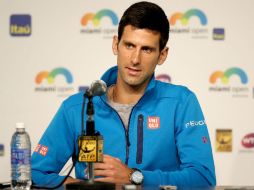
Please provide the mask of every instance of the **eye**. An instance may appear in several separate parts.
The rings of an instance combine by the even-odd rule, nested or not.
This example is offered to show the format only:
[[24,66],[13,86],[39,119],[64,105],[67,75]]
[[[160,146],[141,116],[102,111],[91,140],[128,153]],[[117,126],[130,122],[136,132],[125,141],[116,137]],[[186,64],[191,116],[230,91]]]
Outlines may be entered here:
[[135,46],[133,44],[127,43],[125,45],[127,49],[131,49]]
[[153,49],[148,47],[145,47],[141,49],[143,50],[143,51],[148,54],[152,53]]

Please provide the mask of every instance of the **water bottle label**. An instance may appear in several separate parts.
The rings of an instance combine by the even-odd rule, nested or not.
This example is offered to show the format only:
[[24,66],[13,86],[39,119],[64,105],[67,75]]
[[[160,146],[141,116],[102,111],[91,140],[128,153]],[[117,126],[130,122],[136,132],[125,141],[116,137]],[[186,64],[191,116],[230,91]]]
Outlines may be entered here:
[[12,149],[11,152],[11,163],[14,164],[22,164],[26,165],[30,164],[30,151],[27,149]]

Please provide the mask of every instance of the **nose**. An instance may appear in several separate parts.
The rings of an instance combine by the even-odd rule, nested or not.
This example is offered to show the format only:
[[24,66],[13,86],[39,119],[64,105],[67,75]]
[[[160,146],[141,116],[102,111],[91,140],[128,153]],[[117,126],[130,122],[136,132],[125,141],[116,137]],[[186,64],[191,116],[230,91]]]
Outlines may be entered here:
[[131,58],[132,65],[133,63],[135,65],[140,63],[141,55],[141,53],[139,49],[135,49],[132,53]]

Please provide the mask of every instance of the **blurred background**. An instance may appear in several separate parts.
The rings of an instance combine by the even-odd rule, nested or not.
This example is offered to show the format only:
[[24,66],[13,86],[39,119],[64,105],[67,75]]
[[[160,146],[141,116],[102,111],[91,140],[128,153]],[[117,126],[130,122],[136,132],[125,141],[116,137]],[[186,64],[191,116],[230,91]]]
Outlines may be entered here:
[[[77,0],[73,1],[69,0],[40,1],[36,0],[0,0],[0,124],[0,181],[10,181],[10,145],[11,137],[15,130],[15,122],[24,122],[32,143],[32,150],[36,147],[38,141],[63,100],[72,94],[83,90],[102,75],[107,68],[116,65],[116,59],[111,50],[112,37],[117,34],[117,28],[119,20],[125,9],[136,1],[130,0],[119,1],[115,0]],[[186,86],[196,93],[204,113],[208,127],[214,155],[218,185],[254,185],[253,177],[254,165],[254,24],[253,0],[169,0],[157,1],[153,0],[165,10],[171,25],[171,31],[168,43],[169,49],[169,55],[167,60],[163,65],[158,67],[155,74],[158,80]]]

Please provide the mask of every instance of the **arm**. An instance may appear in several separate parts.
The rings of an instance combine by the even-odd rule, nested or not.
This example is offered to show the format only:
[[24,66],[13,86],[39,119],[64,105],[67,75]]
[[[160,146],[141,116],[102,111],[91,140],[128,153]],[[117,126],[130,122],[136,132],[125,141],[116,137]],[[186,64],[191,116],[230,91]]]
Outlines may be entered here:
[[74,149],[75,141],[75,137],[74,132],[67,117],[65,107],[63,103],[60,108],[56,114],[40,140],[38,145],[32,156],[32,180],[36,185],[43,186],[53,186],[57,185],[61,183],[65,176],[60,176],[59,173],[68,160],[72,155]]
[[144,184],[159,184],[163,185],[167,184],[181,186],[212,186],[216,185],[215,171],[213,158],[210,140],[206,124],[200,106],[196,97],[192,92],[182,102],[177,109],[175,121],[175,140],[179,158],[180,162],[180,166],[179,170],[175,171],[163,171],[159,170],[151,171],[143,171],[144,177]]
[[68,184],[69,183],[79,182],[83,180],[72,178],[73,177],[68,177],[64,183],[64,185]]
[[96,176],[99,178],[95,178],[95,181],[106,182],[118,184],[126,184],[130,183],[130,176],[131,169],[126,165],[122,163],[120,159],[113,157],[109,155],[103,155],[103,162],[101,163],[94,163],[94,176]]

